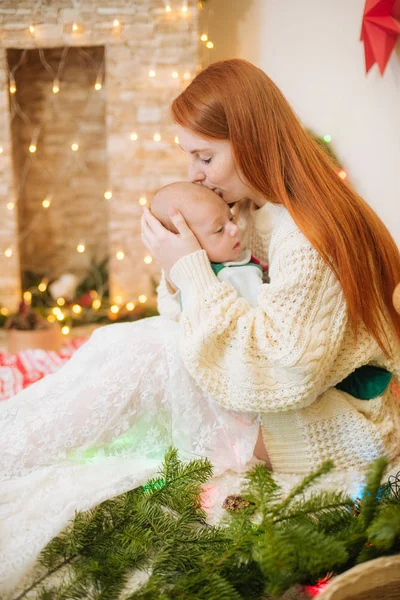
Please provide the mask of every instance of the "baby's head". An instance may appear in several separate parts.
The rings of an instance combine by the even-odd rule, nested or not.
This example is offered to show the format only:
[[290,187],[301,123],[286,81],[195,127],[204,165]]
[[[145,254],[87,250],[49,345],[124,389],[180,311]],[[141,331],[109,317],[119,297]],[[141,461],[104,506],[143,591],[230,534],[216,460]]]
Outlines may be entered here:
[[172,223],[168,213],[172,209],[178,210],[182,215],[212,262],[224,262],[237,260],[241,252],[240,234],[238,226],[234,222],[234,218],[227,204],[215,192],[204,186],[187,182],[176,182],[163,188],[156,193],[151,202],[150,208],[155,217],[170,231],[177,233],[176,229]]

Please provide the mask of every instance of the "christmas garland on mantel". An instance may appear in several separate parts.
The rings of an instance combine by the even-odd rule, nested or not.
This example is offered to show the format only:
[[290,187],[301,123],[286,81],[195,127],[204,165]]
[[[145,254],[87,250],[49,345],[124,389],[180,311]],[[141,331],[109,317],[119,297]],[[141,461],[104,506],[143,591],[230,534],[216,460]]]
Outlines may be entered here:
[[[89,599],[94,600],[156,600],[183,599],[228,600],[280,598],[305,598],[306,586],[314,584],[329,574],[339,574],[359,563],[381,556],[400,553],[400,497],[398,484],[380,486],[387,460],[379,458],[370,468],[363,497],[357,504],[341,493],[320,492],[303,495],[318,479],[332,469],[332,463],[326,463],[284,498],[270,472],[262,465],[256,465],[247,475],[247,484],[241,496],[228,497],[225,504],[228,509],[225,520],[219,526],[210,526],[206,521],[206,514],[201,505],[201,489],[212,474],[212,465],[206,460],[180,461],[176,450],[170,450],[166,455],[158,476],[139,488],[104,502],[92,510],[77,515],[69,527],[51,541],[41,554],[40,561],[45,570],[43,577],[18,597],[45,600]],[[139,573],[142,582],[133,586],[133,581]]]

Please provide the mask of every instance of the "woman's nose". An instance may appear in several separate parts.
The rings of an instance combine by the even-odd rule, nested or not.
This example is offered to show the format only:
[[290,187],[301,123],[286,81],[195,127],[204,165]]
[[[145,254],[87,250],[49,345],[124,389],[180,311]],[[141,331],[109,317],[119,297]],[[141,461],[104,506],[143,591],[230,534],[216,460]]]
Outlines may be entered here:
[[230,237],[234,237],[238,232],[239,228],[237,224],[232,222],[230,222],[229,225],[230,226],[229,233],[232,236]]
[[188,171],[188,177],[189,181],[193,183],[197,183],[201,182],[205,180],[205,174],[199,169],[198,165],[190,165]]

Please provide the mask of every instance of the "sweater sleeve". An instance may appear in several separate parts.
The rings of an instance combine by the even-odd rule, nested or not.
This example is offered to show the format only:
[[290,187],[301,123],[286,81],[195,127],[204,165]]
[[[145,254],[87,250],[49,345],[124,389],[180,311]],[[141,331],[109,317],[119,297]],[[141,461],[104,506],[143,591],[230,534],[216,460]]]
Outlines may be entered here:
[[175,294],[170,293],[165,276],[164,271],[162,271],[161,279],[159,284],[157,288],[157,306],[159,314],[174,321],[179,321],[181,313],[180,298],[180,294],[179,289]]
[[181,350],[186,367],[199,385],[219,403],[230,409],[263,412],[281,412],[308,406],[329,386],[328,379],[332,379],[331,368],[340,349],[347,323],[345,300],[339,282],[322,258],[300,231],[296,230],[276,250],[270,264],[270,283],[261,285],[257,305],[254,309],[228,284],[219,282],[211,268],[205,252],[201,250],[180,259],[171,270],[171,279],[187,295],[191,294],[193,301],[183,311],[181,319],[183,333]]

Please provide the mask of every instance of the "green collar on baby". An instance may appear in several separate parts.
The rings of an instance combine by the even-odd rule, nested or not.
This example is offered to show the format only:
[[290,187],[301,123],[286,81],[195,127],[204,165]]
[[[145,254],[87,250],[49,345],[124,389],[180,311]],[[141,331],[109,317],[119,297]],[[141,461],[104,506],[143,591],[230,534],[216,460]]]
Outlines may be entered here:
[[232,268],[245,266],[252,265],[258,268],[263,272],[263,269],[261,265],[256,263],[251,260],[250,261],[244,264],[243,263],[237,264],[229,264],[212,262],[210,263],[213,270],[216,276],[222,269],[227,268]]

